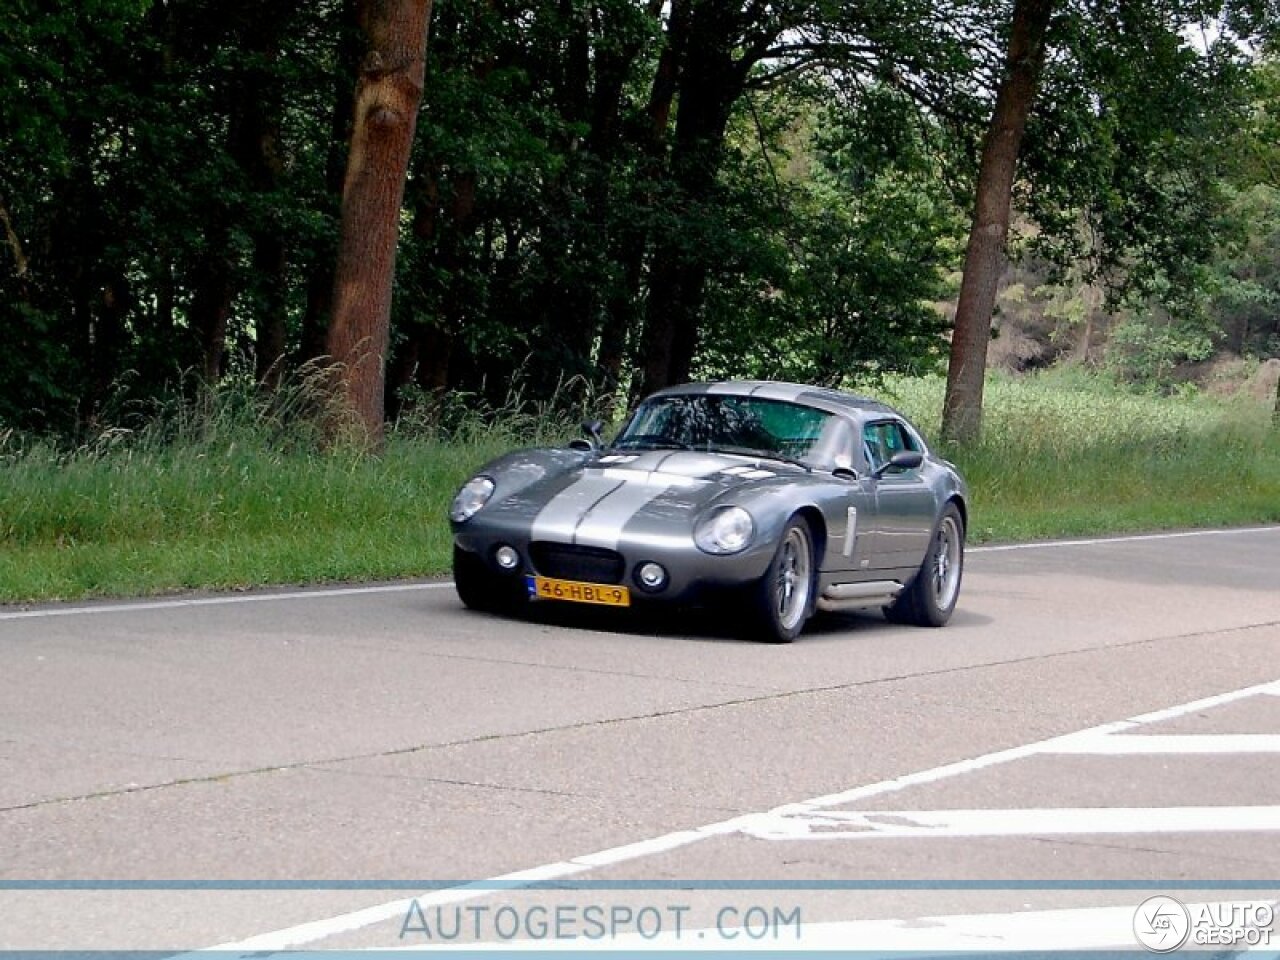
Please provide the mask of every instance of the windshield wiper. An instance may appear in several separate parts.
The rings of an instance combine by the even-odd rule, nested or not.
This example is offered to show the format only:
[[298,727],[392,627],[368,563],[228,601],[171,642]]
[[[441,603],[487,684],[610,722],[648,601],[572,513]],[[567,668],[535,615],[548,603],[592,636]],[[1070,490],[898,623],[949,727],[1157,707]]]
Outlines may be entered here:
[[791,455],[778,451],[739,446],[709,444],[704,449],[708,452],[735,455],[780,461],[803,468],[810,473],[813,469],[811,465]]
[[656,449],[689,450],[693,449],[691,445],[683,442],[659,437],[645,436],[618,440],[613,445],[612,449]]

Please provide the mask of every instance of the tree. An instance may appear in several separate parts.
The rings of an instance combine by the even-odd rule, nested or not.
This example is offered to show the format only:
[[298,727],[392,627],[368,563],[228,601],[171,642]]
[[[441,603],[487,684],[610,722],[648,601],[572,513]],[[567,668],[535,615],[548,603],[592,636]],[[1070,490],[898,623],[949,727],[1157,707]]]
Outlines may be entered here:
[[396,253],[407,169],[423,86],[431,0],[362,0],[356,14],[367,44],[354,99],[353,125],[343,190],[340,239],[334,280],[333,311],[327,338],[327,352],[336,366],[340,395],[371,446],[380,446],[384,428],[384,387]]
[[[973,439],[980,430],[985,356],[1012,198],[1038,233],[1033,246],[1058,264],[1085,263],[1085,279],[1105,282],[1114,304],[1154,299],[1158,309],[1188,307],[1202,292],[1201,276],[1222,231],[1225,201],[1217,183],[1225,166],[1224,153],[1247,107],[1249,46],[1275,28],[1272,0],[1221,0],[1213,4],[1135,0],[1014,0],[1008,31],[1008,49],[975,186],[974,220],[954,332],[942,433],[955,441]],[[1021,151],[1023,170],[1015,177]]]
[[1055,0],[1015,0],[1005,70],[1000,82],[992,118],[983,142],[977,178],[976,196],[954,326],[943,417],[943,432],[949,439],[972,440],[980,430],[987,347],[999,278],[1003,268],[1017,162],[1046,54],[1046,35]]

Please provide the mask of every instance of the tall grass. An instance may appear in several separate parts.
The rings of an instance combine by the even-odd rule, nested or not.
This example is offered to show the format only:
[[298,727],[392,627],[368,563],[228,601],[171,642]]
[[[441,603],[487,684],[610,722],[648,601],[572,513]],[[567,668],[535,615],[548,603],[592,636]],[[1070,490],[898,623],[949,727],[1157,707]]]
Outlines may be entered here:
[[443,573],[447,568],[451,542],[444,518],[451,495],[478,464],[515,446],[563,442],[577,432],[571,421],[533,408],[486,410],[472,398],[454,398],[448,409],[420,409],[395,426],[380,457],[355,448],[320,444],[324,407],[315,403],[316,384],[304,380],[267,399],[248,386],[200,393],[129,418],[135,427],[106,429],[91,442],[72,450],[0,434],[0,602],[164,592],[185,589],[380,579]]
[[[445,511],[455,489],[480,463],[515,446],[560,443],[577,434],[577,418],[516,402],[501,410],[485,410],[474,398],[454,397],[444,406],[422,407],[396,424],[380,457],[317,444],[323,409],[306,381],[268,399],[248,387],[198,394],[134,414],[75,450],[0,433],[0,601],[17,601],[429,575],[447,571],[450,547]],[[980,444],[944,452],[964,469],[973,491],[972,540],[1033,538],[1165,527],[1280,521],[1280,438],[1269,427],[1267,407],[1205,398],[1162,398],[1125,394],[1092,379],[1060,376],[993,381],[988,385],[986,427]],[[938,379],[891,380],[881,394],[904,409],[930,436],[936,436],[943,386]]]
[[[972,489],[971,540],[1026,539],[1151,529],[1280,521],[1280,434],[1271,427],[1269,407],[1247,398],[1223,399],[1204,395],[1164,396],[1134,393],[1071,368],[1018,379],[994,377],[987,382],[983,435],[977,444],[940,450],[961,467]],[[940,377],[890,381],[885,394],[931,436],[937,436],[945,383]]]

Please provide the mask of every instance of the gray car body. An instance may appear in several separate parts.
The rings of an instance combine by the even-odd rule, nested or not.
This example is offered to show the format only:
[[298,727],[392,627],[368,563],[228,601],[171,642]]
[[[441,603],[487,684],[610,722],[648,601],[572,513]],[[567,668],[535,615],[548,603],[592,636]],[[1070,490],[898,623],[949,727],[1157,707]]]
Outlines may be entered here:
[[[688,601],[760,580],[773,559],[782,533],[793,516],[805,516],[814,534],[818,569],[818,607],[837,609],[885,604],[918,573],[943,508],[953,502],[967,521],[967,488],[956,467],[932,453],[923,437],[899,412],[877,401],[837,391],[777,382],[734,381],[676,386],[653,396],[702,393],[747,395],[802,404],[835,415],[847,424],[849,442],[810,469],[772,459],[689,450],[616,451],[609,449],[544,448],[515,451],[485,465],[476,475],[491,477],[496,487],[488,503],[471,519],[452,523],[456,547],[481,558],[491,573],[503,575],[492,556],[500,544],[516,548],[521,564],[506,576],[555,575],[534,565],[529,544],[539,542],[616,551],[623,559],[622,582],[638,600]],[[744,508],[754,520],[755,533],[747,549],[729,556],[706,554],[694,542],[695,524],[709,511],[728,505]],[[875,476],[862,442],[865,425],[886,421],[901,424],[924,457],[918,468]],[[662,564],[670,578],[659,593],[644,592],[634,575],[638,567],[650,561]]]

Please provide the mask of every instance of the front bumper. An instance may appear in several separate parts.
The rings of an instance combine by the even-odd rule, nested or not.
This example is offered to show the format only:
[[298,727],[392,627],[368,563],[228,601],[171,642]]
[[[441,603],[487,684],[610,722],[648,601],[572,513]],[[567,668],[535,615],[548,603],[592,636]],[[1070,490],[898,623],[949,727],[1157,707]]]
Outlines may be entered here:
[[[618,543],[610,551],[617,559],[603,556],[604,548],[579,548],[576,544],[545,540],[532,543],[527,531],[472,528],[470,522],[454,526],[454,540],[456,547],[479,558],[493,575],[523,580],[529,574],[588,582],[607,583],[629,587],[634,601],[695,602],[711,594],[742,587],[761,579],[773,558],[773,545],[759,542],[732,556],[708,555],[696,547],[691,534]],[[659,563],[667,573],[667,579],[660,589],[646,588],[637,577],[638,568],[647,563]],[[509,570],[499,566],[494,556],[503,545],[512,547],[519,555],[519,563]],[[572,557],[577,549],[588,560],[578,568],[563,562],[563,557]]]

